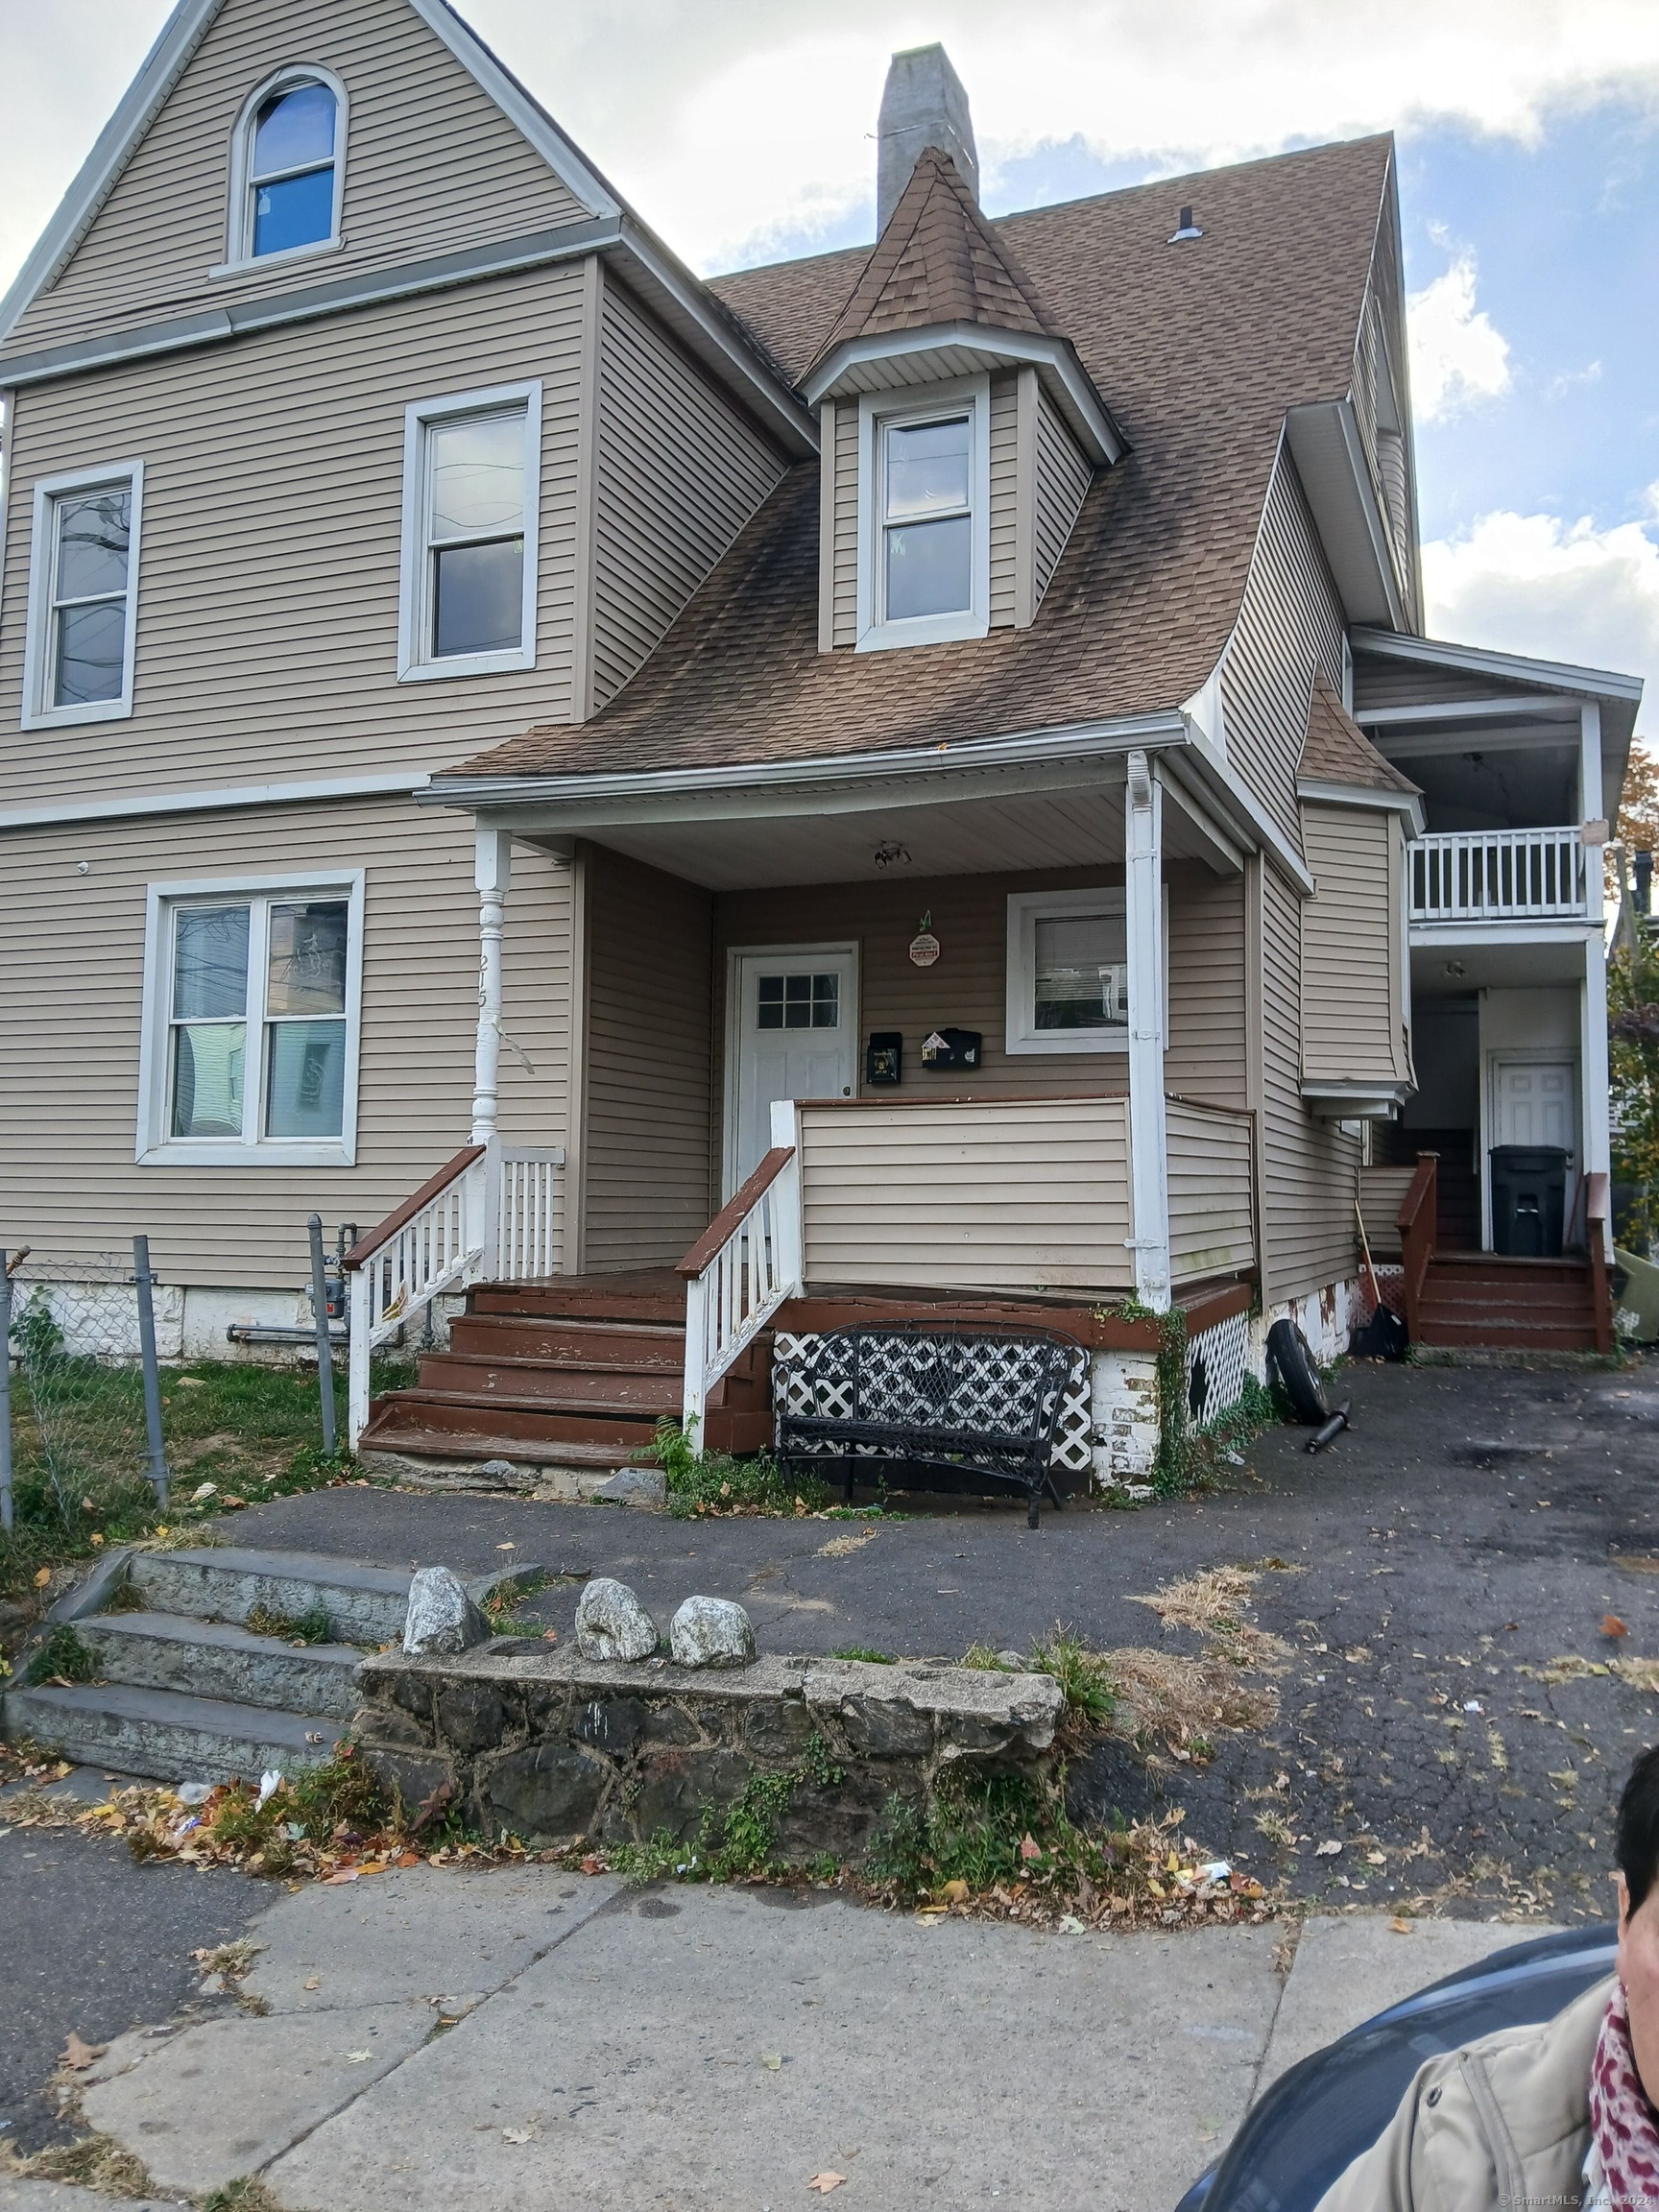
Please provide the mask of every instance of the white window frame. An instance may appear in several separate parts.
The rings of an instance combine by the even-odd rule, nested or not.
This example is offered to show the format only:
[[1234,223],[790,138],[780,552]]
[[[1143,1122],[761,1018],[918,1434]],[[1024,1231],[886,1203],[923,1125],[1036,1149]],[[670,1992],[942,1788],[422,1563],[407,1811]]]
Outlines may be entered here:
[[[398,652],[398,681],[427,682],[536,667],[541,450],[541,381],[534,380],[410,403],[405,412],[405,428]],[[435,659],[426,652],[430,615],[430,565],[426,557],[427,430],[433,424],[468,415],[502,412],[518,407],[525,412],[524,547],[520,646],[507,650]]]
[[[1118,919],[1126,917],[1126,892],[1120,887],[1104,887],[1009,894],[1007,901],[1005,1049],[1009,1055],[1107,1054],[1127,1052],[1130,1033],[1127,1022],[1118,1032],[1038,1030],[1035,1024],[1035,927],[1038,921],[1095,912]],[[1166,1037],[1167,1033],[1167,961],[1161,964]],[[1163,936],[1167,942],[1167,890],[1164,897]]]
[[[231,139],[228,213],[226,261],[208,273],[215,277],[245,274],[336,252],[343,249],[342,219],[349,109],[349,96],[342,81],[328,70],[316,64],[297,63],[283,67],[261,82],[248,97],[238,114]],[[336,102],[336,126],[333,159],[333,197],[329,236],[256,257],[253,252],[253,222],[252,199],[253,142],[259,108],[276,94],[307,83],[319,83],[332,93]]]
[[[252,875],[158,882],[148,885],[135,1159],[140,1166],[355,1166],[366,872],[359,868],[320,873]],[[250,1014],[244,1075],[245,1125],[241,1138],[174,1138],[169,1135],[170,1018],[173,960],[172,917],[180,906],[283,901],[299,896],[307,899],[345,898],[349,907],[345,1017],[347,1027],[341,1133],[338,1138],[269,1140],[259,1135],[265,1110],[265,983],[268,925],[256,919],[250,932],[249,974],[261,979],[258,1015]]]
[[[990,381],[988,373],[934,383],[919,393],[915,388],[862,394],[859,402],[859,453],[857,497],[857,651],[884,650],[984,637],[988,634],[990,589]],[[970,415],[972,603],[969,610],[888,622],[882,601],[880,537],[883,523],[881,489],[883,433],[895,424],[914,425],[964,414]]]
[[[21,727],[30,730],[126,719],[132,715],[144,466],[136,459],[38,479],[34,490],[33,527],[29,578]],[[53,584],[56,565],[56,504],[62,496],[120,485],[130,487],[131,508],[122,690],[116,698],[60,707],[51,704]]]

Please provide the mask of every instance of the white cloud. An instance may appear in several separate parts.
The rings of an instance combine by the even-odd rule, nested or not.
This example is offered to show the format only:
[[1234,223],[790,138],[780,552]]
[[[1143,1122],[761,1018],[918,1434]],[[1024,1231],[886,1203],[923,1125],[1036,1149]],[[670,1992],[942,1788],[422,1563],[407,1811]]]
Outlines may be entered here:
[[1477,267],[1474,251],[1463,247],[1441,276],[1407,300],[1413,410],[1420,423],[1443,422],[1477,402],[1500,397],[1509,390],[1512,380],[1507,341],[1476,303]]
[[[1548,515],[1497,512],[1482,516],[1467,532],[1424,544],[1423,557],[1429,635],[1461,642],[1643,676],[1647,685],[1639,726],[1648,736],[1659,736],[1659,532],[1633,521],[1599,530],[1588,517],[1569,523]],[[1659,484],[1646,495],[1649,510],[1659,517]]]
[[[847,0],[829,15],[789,0],[460,0],[464,12],[670,242],[701,268],[728,265],[792,228],[810,229],[869,201],[875,169],[873,132],[887,55],[902,45],[943,38],[968,85],[985,166],[1075,136],[1096,155],[1166,173],[1340,134],[1452,119],[1478,131],[1535,139],[1550,109],[1617,92],[1659,106],[1659,8],[1644,0]],[[167,0],[0,0],[0,279],[22,256],[167,13]]]

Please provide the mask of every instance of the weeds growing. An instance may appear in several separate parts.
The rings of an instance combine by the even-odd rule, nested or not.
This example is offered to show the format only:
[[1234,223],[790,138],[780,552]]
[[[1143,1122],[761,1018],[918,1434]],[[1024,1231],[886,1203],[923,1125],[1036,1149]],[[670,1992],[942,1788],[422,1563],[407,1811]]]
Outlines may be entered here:
[[681,1423],[665,1419],[659,1427],[652,1454],[664,1478],[669,1512],[680,1518],[721,1515],[801,1515],[821,1510],[829,1503],[830,1493],[825,1483],[806,1477],[791,1481],[774,1459],[764,1454],[750,1457],[700,1451]]

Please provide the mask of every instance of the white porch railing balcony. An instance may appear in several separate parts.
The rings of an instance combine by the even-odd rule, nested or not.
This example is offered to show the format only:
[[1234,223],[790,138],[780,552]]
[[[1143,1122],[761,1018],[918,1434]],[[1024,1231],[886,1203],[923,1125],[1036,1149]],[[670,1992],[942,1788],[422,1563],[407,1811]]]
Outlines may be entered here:
[[1412,842],[1408,848],[1410,872],[1409,919],[1414,923],[1489,922],[1541,919],[1590,919],[1591,850],[1584,847],[1580,828],[1571,827],[1430,834]]

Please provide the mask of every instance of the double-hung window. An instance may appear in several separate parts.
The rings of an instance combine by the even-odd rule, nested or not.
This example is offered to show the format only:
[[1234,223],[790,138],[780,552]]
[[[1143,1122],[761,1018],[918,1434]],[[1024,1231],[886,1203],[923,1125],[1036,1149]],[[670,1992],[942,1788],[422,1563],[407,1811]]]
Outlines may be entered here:
[[340,230],[347,112],[345,87],[326,71],[297,65],[265,82],[248,100],[237,122],[232,147],[228,262],[215,275],[227,275],[257,263],[321,252],[342,243]]
[[989,411],[987,379],[963,378],[930,388],[925,403],[913,392],[867,394],[860,402],[858,647],[867,650],[983,636],[989,624]]
[[118,718],[132,714],[142,467],[134,463],[41,481],[36,486],[23,713],[24,728]]
[[534,667],[540,457],[541,386],[526,384],[411,405],[406,415],[402,598],[398,671],[406,681]]
[[141,1162],[351,1162],[354,1157],[358,1012],[361,993],[362,877],[357,872],[338,879],[263,878],[257,882],[158,885],[152,888],[147,958],[147,998],[138,1156]]

